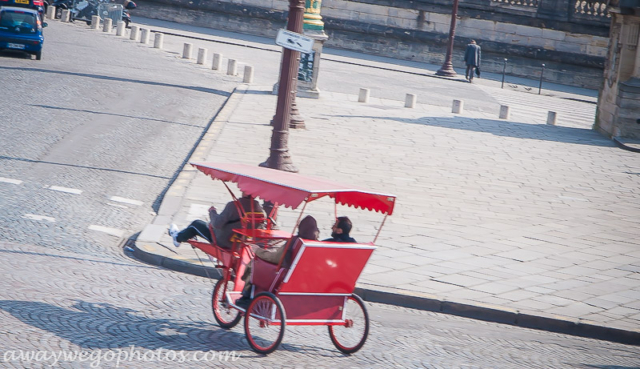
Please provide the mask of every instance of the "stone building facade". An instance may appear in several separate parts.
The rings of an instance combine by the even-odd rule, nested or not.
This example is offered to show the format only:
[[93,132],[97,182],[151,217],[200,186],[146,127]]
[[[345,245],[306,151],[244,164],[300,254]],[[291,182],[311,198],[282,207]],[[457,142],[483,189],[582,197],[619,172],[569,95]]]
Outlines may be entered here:
[[[483,70],[489,72],[502,72],[504,58],[508,58],[507,74],[534,78],[539,76],[541,63],[546,64],[545,80],[564,84],[596,89],[600,89],[608,43],[610,16],[607,10],[607,1],[574,0],[460,0],[453,64],[455,68],[463,66],[462,55],[464,46],[473,38],[483,47]],[[321,13],[328,39],[325,46],[440,65],[443,61],[449,29],[452,0],[323,0]],[[275,38],[277,30],[285,26],[288,7],[288,0],[139,0],[137,13],[143,16]]]

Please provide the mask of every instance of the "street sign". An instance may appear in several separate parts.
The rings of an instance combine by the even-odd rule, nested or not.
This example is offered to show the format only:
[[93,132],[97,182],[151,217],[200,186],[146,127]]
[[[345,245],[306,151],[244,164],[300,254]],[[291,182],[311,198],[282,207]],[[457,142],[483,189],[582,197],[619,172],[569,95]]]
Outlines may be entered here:
[[305,53],[311,53],[314,41],[312,38],[290,31],[281,28],[278,32],[276,39],[276,44],[289,49]]

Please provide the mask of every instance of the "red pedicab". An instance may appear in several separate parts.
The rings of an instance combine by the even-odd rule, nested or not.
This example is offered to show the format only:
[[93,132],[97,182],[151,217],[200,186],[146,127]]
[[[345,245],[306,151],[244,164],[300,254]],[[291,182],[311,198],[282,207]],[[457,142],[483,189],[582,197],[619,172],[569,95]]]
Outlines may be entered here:
[[[362,299],[353,292],[358,279],[375,248],[374,244],[388,215],[392,214],[396,196],[363,190],[329,181],[261,167],[237,164],[203,163],[191,163],[199,170],[213,178],[220,180],[228,187],[226,182],[235,182],[242,192],[274,204],[272,213],[267,216],[261,212],[245,211],[229,189],[241,217],[242,229],[234,229],[236,240],[232,249],[225,249],[213,244],[189,240],[190,245],[203,251],[216,261],[216,267],[221,269],[222,278],[215,285],[212,300],[213,315],[222,328],[229,329],[235,326],[244,315],[245,332],[248,342],[255,352],[267,354],[275,350],[282,341],[286,325],[326,325],[333,344],[343,353],[350,354],[359,350],[367,339],[369,328],[368,314]],[[369,243],[341,243],[304,240],[293,236],[308,203],[327,196],[333,198],[336,204],[346,205],[384,213],[384,218],[373,241]],[[252,256],[251,244],[265,245],[286,239],[286,250],[277,265]],[[275,215],[280,205],[295,209],[304,202],[303,207],[292,233],[273,228]],[[252,276],[252,299],[246,310],[236,305],[235,301],[240,298],[245,283],[241,278],[247,266],[253,258]],[[287,254],[292,261],[289,266],[284,261]],[[265,224],[265,229],[258,229],[257,223]]]

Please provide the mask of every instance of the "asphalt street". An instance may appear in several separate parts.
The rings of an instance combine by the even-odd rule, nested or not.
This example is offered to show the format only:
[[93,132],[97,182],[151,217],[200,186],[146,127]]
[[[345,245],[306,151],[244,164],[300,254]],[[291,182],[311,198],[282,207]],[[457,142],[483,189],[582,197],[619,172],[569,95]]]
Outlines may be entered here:
[[171,54],[157,53],[125,40],[92,32],[85,26],[49,21],[42,61],[31,60],[21,54],[3,53],[0,57],[0,77],[3,93],[0,102],[0,176],[7,180],[0,183],[1,232],[0,239],[35,243],[54,248],[87,252],[112,252],[114,237],[129,237],[152,215],[158,199],[213,117],[235,86],[237,79],[201,73]]

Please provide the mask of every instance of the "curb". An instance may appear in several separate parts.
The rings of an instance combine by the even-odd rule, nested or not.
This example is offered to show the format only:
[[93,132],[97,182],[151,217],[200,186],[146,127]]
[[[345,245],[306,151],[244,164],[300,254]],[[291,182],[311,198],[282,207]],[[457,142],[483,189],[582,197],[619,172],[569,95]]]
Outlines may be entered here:
[[133,249],[132,256],[139,260],[149,264],[158,266],[175,271],[207,278],[216,279],[220,279],[222,276],[220,272],[217,268],[208,267],[203,265],[197,265],[187,262],[178,260],[148,252],[138,247],[136,241],[132,240],[128,246]]
[[433,296],[421,296],[398,291],[390,292],[360,287],[356,287],[354,292],[362,297],[366,301],[441,313],[490,322],[512,325],[520,327],[570,335],[632,345],[640,345],[640,331],[631,331],[602,326],[592,323],[584,322],[569,317],[535,315],[498,307],[443,300]]

